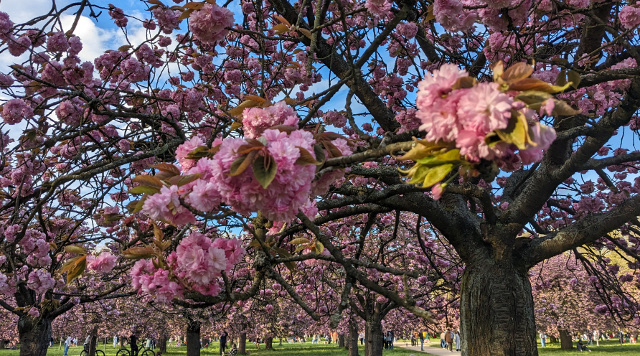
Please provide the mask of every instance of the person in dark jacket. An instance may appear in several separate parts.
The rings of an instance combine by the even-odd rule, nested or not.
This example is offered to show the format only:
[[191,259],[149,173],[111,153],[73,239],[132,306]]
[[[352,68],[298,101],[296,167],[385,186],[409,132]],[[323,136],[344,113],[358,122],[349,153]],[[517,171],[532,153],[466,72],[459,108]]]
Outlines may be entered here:
[[220,336],[220,355],[224,354],[223,353],[226,349],[227,337],[228,335],[226,331],[223,331]]

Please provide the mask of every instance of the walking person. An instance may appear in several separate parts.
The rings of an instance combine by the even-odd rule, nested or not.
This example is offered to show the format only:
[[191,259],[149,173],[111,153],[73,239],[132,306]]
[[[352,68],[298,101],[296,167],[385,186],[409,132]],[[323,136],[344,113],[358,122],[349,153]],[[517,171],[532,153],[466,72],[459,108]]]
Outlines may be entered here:
[[447,328],[447,330],[445,334],[445,341],[449,350],[450,351],[452,351],[453,343],[453,337],[452,332],[450,328]]
[[443,331],[440,336],[441,336],[440,341],[441,339],[441,348],[446,348],[446,344],[445,337],[446,332],[444,331]]
[[116,348],[118,340],[118,338],[119,337],[115,336],[113,338],[113,348]]
[[419,335],[421,351],[424,351],[424,332],[420,332]]
[[454,335],[454,340],[456,347],[456,351],[461,351],[461,345],[460,332],[461,331],[457,330]]
[[138,354],[137,336],[135,330],[131,335],[129,339],[130,344],[131,354],[133,356],[137,356]]
[[544,331],[541,331],[539,335],[541,344],[542,347],[546,347],[546,333],[545,335]]
[[226,349],[226,347],[227,339],[228,335],[226,331],[223,331],[220,336],[220,354],[221,356]]
[[68,336],[64,343],[64,356],[67,356],[68,354],[68,350],[71,345],[72,345],[73,341],[74,340],[70,337],[72,336]]

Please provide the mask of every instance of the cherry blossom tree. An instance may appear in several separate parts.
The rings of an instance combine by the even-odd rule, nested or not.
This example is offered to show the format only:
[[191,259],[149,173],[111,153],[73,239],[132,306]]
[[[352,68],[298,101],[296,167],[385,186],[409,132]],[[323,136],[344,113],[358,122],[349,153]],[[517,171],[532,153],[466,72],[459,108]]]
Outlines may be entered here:
[[[583,245],[599,248],[609,245],[636,259],[638,240],[608,234],[613,230],[634,231],[640,210],[637,169],[639,155],[630,146],[638,128],[637,30],[640,12],[635,2],[530,0],[339,1],[244,1],[219,4],[214,2],[142,0],[136,13],[83,0],[51,11],[31,21],[16,24],[6,13],[0,13],[1,50],[18,61],[0,76],[3,98],[2,175],[2,223],[0,292],[16,300],[0,304],[20,317],[23,354],[44,355],[43,341],[50,333],[50,321],[70,308],[73,301],[94,301],[107,295],[84,295],[76,288],[85,265],[103,274],[116,264],[121,272],[131,267],[131,284],[139,293],[190,308],[249,300],[275,280],[309,316],[317,313],[282,276],[285,266],[308,260],[326,262],[343,275],[336,290],[357,287],[379,305],[392,305],[420,317],[428,314],[411,292],[410,252],[437,267],[441,247],[426,243],[422,229],[432,229],[464,267],[460,288],[460,321],[463,355],[536,355],[536,328],[529,270],[538,263]],[[75,33],[81,21],[109,18],[126,43],[87,61],[80,59],[85,42]],[[369,233],[377,216],[387,214],[398,232],[401,220],[414,223],[414,235],[404,236],[397,245],[373,254],[381,236]],[[344,240],[331,223],[355,217],[364,220],[361,233]],[[99,243],[109,243],[110,254],[138,260],[134,263],[94,252]],[[110,295],[122,288],[115,277]]]

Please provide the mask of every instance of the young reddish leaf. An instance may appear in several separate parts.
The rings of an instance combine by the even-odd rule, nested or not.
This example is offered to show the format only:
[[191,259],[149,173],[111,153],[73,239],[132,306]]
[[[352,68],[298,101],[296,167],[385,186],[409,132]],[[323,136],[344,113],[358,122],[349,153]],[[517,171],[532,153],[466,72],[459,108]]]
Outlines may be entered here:
[[82,254],[86,254],[86,250],[84,247],[76,245],[69,245],[64,247],[65,252],[71,253]]
[[200,10],[204,5],[204,3],[198,2],[189,2],[184,5],[183,8],[188,9],[196,10]]
[[287,25],[289,27],[292,25],[283,17],[279,15],[275,15],[274,18],[283,24]]
[[310,30],[303,28],[299,27],[297,28],[298,32],[302,33],[303,35],[309,39],[313,38],[312,37],[312,34]]
[[190,159],[194,159],[196,160],[205,157],[211,157],[210,150],[205,146],[199,146],[187,154],[186,158]]
[[242,127],[244,125],[240,122],[234,121],[230,126],[230,130],[235,130]]
[[321,145],[316,144],[313,146],[315,155],[317,160],[323,163],[325,162],[326,158],[324,152],[324,150]]
[[160,192],[160,189],[153,187],[140,185],[130,189],[128,192],[132,194],[150,194],[152,195]]
[[198,174],[193,174],[189,175],[181,176],[174,177],[170,179],[170,183],[179,187],[183,186],[192,182],[198,179],[202,176],[201,174],[197,173]]
[[520,62],[511,66],[505,70],[501,77],[508,83],[514,82],[519,80],[527,78],[533,73],[534,69],[532,66],[524,62]]
[[277,172],[277,164],[270,155],[267,154],[261,157],[257,157],[253,164],[253,170],[254,176],[258,181],[263,188],[266,189],[274,179]]
[[[181,21],[186,19],[190,17],[190,15],[196,10],[192,9],[188,9],[188,10],[183,11],[181,15],[178,17],[178,21]],[[188,4],[192,4],[194,3],[190,3]]]
[[256,159],[257,151],[251,151],[246,155],[239,157],[231,163],[230,169],[229,176],[236,176],[242,174]]
[[154,249],[150,246],[136,246],[128,249],[122,252],[123,257],[129,259],[141,259],[154,257],[156,254]]
[[124,45],[120,47],[119,46],[118,51],[122,52],[126,52],[134,46],[128,45]]
[[340,157],[342,156],[342,152],[330,141],[323,141],[323,145],[328,152],[330,157]]
[[577,89],[581,81],[581,75],[577,72],[573,70],[571,70],[567,73],[568,79],[573,87]]
[[152,176],[146,175],[140,175],[133,178],[132,181],[140,184],[140,185],[152,187],[159,189],[163,187],[163,183],[158,179]]
[[284,24],[277,24],[279,25],[275,25],[272,29],[277,34],[281,34],[289,31],[290,30],[288,26]]
[[324,163],[319,161],[318,161],[313,157],[309,151],[302,147],[298,146],[297,147],[300,152],[300,157],[296,160],[296,164],[301,165],[310,165],[308,164],[317,165],[321,165]]
[[165,6],[164,5],[161,1],[157,0],[146,0],[148,3],[161,6]]
[[581,110],[577,110],[571,107],[569,104],[562,100],[558,100],[554,99],[554,108],[552,112],[553,117],[557,115],[562,116],[567,116],[576,115],[582,113],[582,111]]
[[86,267],[86,255],[78,256],[71,259],[63,265],[60,271],[62,273],[67,273],[66,280],[68,284],[74,279],[80,276],[84,271]]

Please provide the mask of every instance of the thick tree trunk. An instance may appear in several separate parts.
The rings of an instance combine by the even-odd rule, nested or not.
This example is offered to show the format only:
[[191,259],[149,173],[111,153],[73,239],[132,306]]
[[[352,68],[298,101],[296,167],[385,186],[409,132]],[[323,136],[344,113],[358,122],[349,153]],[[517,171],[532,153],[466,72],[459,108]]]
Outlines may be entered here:
[[379,317],[374,317],[370,320],[367,320],[365,324],[365,356],[381,356],[383,353],[383,337],[381,321]]
[[267,337],[266,337],[264,341],[265,343],[265,349],[268,350],[273,350],[273,337],[271,336]]
[[353,315],[350,319],[349,324],[348,344],[347,346],[349,351],[348,356],[359,356],[358,349],[358,327],[357,322],[353,319],[355,318]]
[[167,351],[167,335],[163,333],[160,337],[158,341],[158,345],[159,351],[161,351],[164,355]]
[[242,355],[246,355],[246,344],[247,336],[246,332],[241,332],[238,341],[238,354]]
[[200,356],[200,330],[201,326],[199,321],[189,321],[187,324],[187,341],[186,339],[187,347],[187,356]]
[[468,263],[463,276],[461,291],[461,340],[463,356],[537,356],[536,331],[531,287],[526,270],[518,270],[509,263],[499,263],[489,259]]
[[560,335],[561,349],[564,350],[569,350],[573,349],[573,347],[571,335],[568,330],[559,330]]
[[550,342],[551,343],[557,343],[557,338],[554,336],[549,336]]
[[345,343],[345,335],[341,333],[339,334],[338,335],[338,346],[341,347],[341,348],[346,346]]
[[37,318],[35,319],[29,316],[24,316],[19,318],[18,323],[18,329],[20,345],[20,356],[46,356],[49,342],[51,335],[51,320],[42,318]]
[[91,331],[91,338],[89,344],[89,355],[91,356],[95,356],[95,352],[97,348],[98,337],[97,339],[97,337],[98,325],[94,325],[94,326]]

